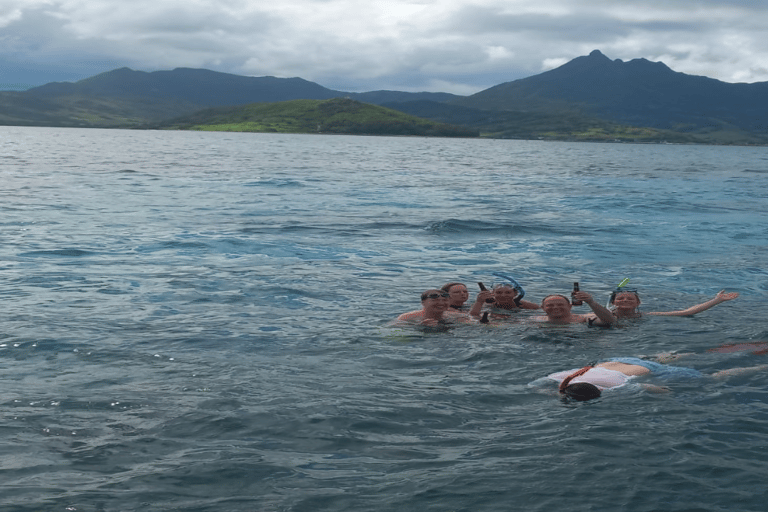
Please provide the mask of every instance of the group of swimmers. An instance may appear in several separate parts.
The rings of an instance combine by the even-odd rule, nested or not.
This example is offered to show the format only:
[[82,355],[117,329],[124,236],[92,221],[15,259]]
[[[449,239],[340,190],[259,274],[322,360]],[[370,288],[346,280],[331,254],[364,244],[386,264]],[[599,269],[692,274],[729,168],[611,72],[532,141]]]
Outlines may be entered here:
[[[524,300],[525,290],[510,276],[503,276],[503,281],[493,285],[490,290],[479,282],[480,290],[471,306],[467,306],[470,292],[465,284],[457,282],[448,283],[440,288],[426,290],[421,295],[422,308],[399,316],[398,321],[433,328],[458,323],[486,323],[502,321],[522,310],[540,310],[545,314],[526,317],[530,321],[558,325],[585,323],[591,326],[611,326],[623,319],[639,318],[643,315],[670,316],[691,316],[738,297],[738,293],[721,291],[712,299],[683,310],[640,313],[639,308],[641,301],[637,291],[623,288],[628,280],[623,281],[611,295],[606,306],[598,304],[591,295],[575,286],[570,298],[565,295],[553,294],[545,296],[540,304]],[[602,390],[622,386],[634,377],[653,373],[692,376],[702,376],[696,370],[666,365],[659,362],[636,358],[615,358],[604,362],[591,364],[585,367],[551,374],[544,379],[558,382],[560,394],[576,400],[587,400],[600,396]],[[741,368],[719,372],[713,376],[731,375],[751,370],[768,369],[768,364],[745,369]],[[591,313],[579,314],[572,312],[572,306],[585,304],[591,309]],[[664,353],[659,360],[668,362],[674,357]]]
[[[529,321],[556,324],[586,323],[597,326],[611,326],[621,319],[639,318],[643,315],[639,310],[641,300],[636,290],[628,290],[622,287],[617,288],[610,296],[607,307],[601,305],[595,301],[591,294],[581,290],[574,290],[569,297],[559,294],[548,295],[538,304],[523,300],[525,292],[519,284],[511,278],[493,285],[491,290],[486,289],[480,282],[481,289],[470,308],[466,306],[469,296],[466,284],[455,282],[447,284],[438,289],[429,289],[421,294],[422,309],[401,314],[397,320],[431,327],[453,323],[477,321],[487,323],[492,319],[501,320],[509,317],[513,312],[523,310],[542,310],[544,314],[528,317]],[[721,291],[712,299],[684,310],[648,312],[644,315],[671,316],[690,316],[706,310],[720,303],[738,298],[738,293],[728,293]],[[577,314],[572,311],[572,306],[586,304],[591,309],[591,313]]]

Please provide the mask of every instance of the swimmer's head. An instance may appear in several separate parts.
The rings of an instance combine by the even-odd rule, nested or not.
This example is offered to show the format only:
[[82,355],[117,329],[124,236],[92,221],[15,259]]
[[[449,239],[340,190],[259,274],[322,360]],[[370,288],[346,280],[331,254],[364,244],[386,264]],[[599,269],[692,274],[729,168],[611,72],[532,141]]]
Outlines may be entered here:
[[493,275],[502,279],[503,281],[499,283],[494,283],[492,287],[494,290],[498,287],[505,286],[510,287],[515,289],[517,293],[515,301],[519,307],[519,302],[523,299],[526,293],[522,286],[517,282],[514,278],[507,274],[499,272],[493,272]]
[[567,297],[563,295],[557,294],[546,295],[542,300],[542,306],[544,306],[545,302],[554,300],[557,301],[557,299],[562,299],[570,305],[570,299]]
[[491,286],[495,296],[503,296],[507,295],[513,298],[519,296],[519,290],[510,284],[506,283],[497,283]]
[[451,289],[455,286],[462,287],[466,290],[466,285],[463,283],[456,282],[452,282],[446,284],[441,287],[441,290],[450,293]]
[[640,298],[636,290],[616,289],[611,295],[608,302],[609,306],[612,306],[623,309],[635,309],[640,306],[641,302]]
[[579,401],[585,401],[600,397],[602,392],[595,385],[585,382],[578,382],[566,386],[562,392],[566,397]]
[[541,303],[541,307],[545,314],[551,319],[564,319],[571,315],[571,300],[563,295],[554,294],[544,297]]
[[454,282],[445,284],[441,287],[441,291],[449,293],[452,306],[453,304],[460,306],[467,301],[469,297],[469,293],[466,286],[463,283]]
[[436,289],[432,289],[426,291],[421,294],[421,301],[424,302],[428,300],[448,300],[451,295],[447,292],[442,290]]

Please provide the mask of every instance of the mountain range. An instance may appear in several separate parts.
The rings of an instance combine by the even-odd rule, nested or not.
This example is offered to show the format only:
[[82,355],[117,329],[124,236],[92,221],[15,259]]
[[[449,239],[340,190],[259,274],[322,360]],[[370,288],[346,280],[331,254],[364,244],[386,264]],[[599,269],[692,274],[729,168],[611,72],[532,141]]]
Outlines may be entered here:
[[248,77],[199,69],[180,68],[169,71],[145,72],[122,68],[72,83],[51,83],[22,92],[0,92],[0,125],[108,127],[156,127],[169,120],[191,115],[205,109],[303,99],[324,100],[341,97],[385,107],[439,122],[478,130],[483,136],[526,138],[661,140],[681,142],[768,144],[768,83],[734,84],[673,71],[663,63],[639,59],[629,61],[611,60],[596,49],[587,56],[579,57],[555,69],[533,76],[501,84],[469,96],[461,96],[444,93],[412,93],[397,91],[378,91],[355,93],[332,90],[300,78]]

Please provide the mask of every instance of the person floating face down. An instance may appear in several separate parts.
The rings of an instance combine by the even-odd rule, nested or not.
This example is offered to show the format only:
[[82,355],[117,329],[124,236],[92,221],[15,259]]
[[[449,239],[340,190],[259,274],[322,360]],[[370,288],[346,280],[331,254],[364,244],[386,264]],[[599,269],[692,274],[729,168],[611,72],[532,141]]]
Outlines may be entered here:
[[[691,368],[672,366],[656,361],[631,357],[618,357],[599,363],[591,364],[579,369],[557,372],[549,375],[544,379],[559,382],[558,389],[562,396],[579,401],[584,401],[599,397],[604,390],[618,388],[630,382],[633,378],[652,374],[662,379],[673,380],[710,377],[721,378],[753,372],[768,370],[768,365],[758,365],[750,367],[742,367],[723,370],[708,375]],[[645,383],[641,383],[643,388],[656,392],[669,391],[668,388]],[[659,360],[669,359],[669,354],[658,354]]]

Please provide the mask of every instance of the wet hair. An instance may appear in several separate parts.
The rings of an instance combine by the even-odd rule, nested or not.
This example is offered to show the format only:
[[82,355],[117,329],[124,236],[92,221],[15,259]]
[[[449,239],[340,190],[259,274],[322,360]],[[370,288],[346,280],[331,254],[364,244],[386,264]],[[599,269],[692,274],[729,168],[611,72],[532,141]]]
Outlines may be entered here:
[[577,383],[570,384],[561,391],[562,394],[571,399],[579,401],[585,401],[600,397],[601,391],[594,384],[583,382],[579,382]]
[[466,285],[464,283],[456,282],[452,282],[444,285],[439,289],[446,292],[450,292],[450,289],[454,286],[460,285],[465,287],[466,289]]
[[623,290],[619,289],[612,292],[609,299],[609,304],[613,304],[618,294],[623,293],[631,293],[635,295],[635,296],[638,300],[638,302],[641,302],[640,299],[638,292],[635,290]]
[[563,295],[557,294],[551,294],[544,297],[541,302],[542,304],[543,305],[545,301],[549,298],[553,297],[557,297],[561,298],[565,300],[570,304],[571,300],[567,297]]
[[441,293],[447,293],[446,291],[439,289],[431,289],[424,291],[421,295],[421,300],[422,302],[426,300],[427,300],[428,296],[431,292],[434,293],[440,292]]
[[559,392],[566,397],[579,401],[586,401],[600,396],[601,392],[595,385],[585,382],[570,383],[575,378],[588,372],[595,364],[590,364],[574,372],[566,377],[559,386]]

